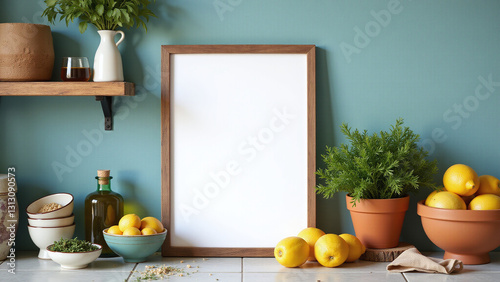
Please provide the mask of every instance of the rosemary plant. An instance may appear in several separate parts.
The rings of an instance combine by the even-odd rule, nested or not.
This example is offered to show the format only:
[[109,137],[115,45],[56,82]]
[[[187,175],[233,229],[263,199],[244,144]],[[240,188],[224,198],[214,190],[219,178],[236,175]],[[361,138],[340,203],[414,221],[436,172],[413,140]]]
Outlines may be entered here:
[[369,135],[365,129],[362,133],[356,129],[352,131],[345,122],[341,126],[341,130],[350,142],[350,145],[343,144],[339,147],[332,148],[327,146],[325,155],[321,155],[327,167],[317,170],[317,174],[325,183],[317,185],[317,192],[326,198],[330,198],[336,193],[341,191],[346,192],[353,198],[353,206],[361,199],[387,199],[403,197],[411,193],[416,193],[421,186],[438,189],[432,178],[437,172],[437,160],[431,161],[425,160],[429,153],[417,145],[420,137],[407,127],[403,127],[403,119],[399,118],[389,132],[382,131],[378,134]]

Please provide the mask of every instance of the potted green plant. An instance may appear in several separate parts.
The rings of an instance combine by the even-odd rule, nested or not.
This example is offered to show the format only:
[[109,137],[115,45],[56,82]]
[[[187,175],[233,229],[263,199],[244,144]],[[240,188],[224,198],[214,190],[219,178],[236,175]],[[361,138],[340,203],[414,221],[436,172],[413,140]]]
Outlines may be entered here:
[[[156,16],[153,12],[146,7],[156,0],[144,0],[45,0],[47,7],[41,16],[46,16],[50,23],[54,24],[59,14],[59,20],[65,20],[67,26],[76,19],[80,20],[79,25],[79,29],[81,33],[85,32],[89,24],[95,25],[102,40],[96,52],[94,60],[94,81],[123,81],[123,72],[121,56],[117,47],[125,37],[124,31],[115,29],[120,28],[142,27],[147,31],[146,21],[147,23],[150,16]],[[116,34],[120,34],[121,38],[115,43],[114,38]]]
[[346,199],[347,207],[350,211],[356,235],[367,248],[392,248],[398,245],[405,213],[408,208],[410,193],[415,193],[422,187],[437,188],[433,178],[437,171],[437,162],[427,160],[428,153],[416,144],[421,138],[407,127],[403,127],[403,119],[399,118],[389,132],[383,131],[369,135],[367,131],[351,130],[345,122],[341,126],[341,132],[349,139],[350,145],[342,144],[338,147],[326,147],[326,155],[322,155],[326,167],[317,170],[317,174],[325,183],[317,185],[317,192],[328,199],[338,192],[347,192]]

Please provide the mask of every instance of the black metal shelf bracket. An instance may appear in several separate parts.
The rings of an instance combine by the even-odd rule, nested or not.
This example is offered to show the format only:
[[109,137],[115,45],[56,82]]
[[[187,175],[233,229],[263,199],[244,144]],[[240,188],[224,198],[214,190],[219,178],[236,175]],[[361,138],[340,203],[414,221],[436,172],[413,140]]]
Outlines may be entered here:
[[101,103],[102,108],[104,116],[104,126],[105,130],[113,130],[113,125],[112,104],[112,96],[96,96],[96,101],[100,101]]

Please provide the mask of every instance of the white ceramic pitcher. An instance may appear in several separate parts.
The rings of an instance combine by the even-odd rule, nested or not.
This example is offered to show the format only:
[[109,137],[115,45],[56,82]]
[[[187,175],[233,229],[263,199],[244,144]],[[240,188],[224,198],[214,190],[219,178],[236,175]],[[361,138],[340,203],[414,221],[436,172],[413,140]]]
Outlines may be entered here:
[[[97,82],[124,81],[121,55],[117,47],[124,40],[125,36],[124,31],[104,30],[98,30],[101,39],[100,44],[96,52],[94,60],[94,76],[93,81]],[[115,44],[114,38],[117,33],[121,34],[121,38]]]

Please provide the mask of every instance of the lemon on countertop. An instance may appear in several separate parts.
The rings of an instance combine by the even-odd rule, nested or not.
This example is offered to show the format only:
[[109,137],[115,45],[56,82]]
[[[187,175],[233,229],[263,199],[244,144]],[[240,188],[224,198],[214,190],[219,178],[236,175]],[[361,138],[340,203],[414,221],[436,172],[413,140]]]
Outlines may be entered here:
[[360,256],[364,253],[365,253],[366,249],[365,247],[357,237],[351,234],[348,234],[344,233],[346,234],[342,234],[338,235],[349,245],[349,254],[346,260],[346,262],[353,262],[359,259]]
[[308,260],[310,261],[314,261],[316,260],[314,254],[314,246],[316,242],[321,236],[325,235],[325,232],[320,229],[312,227],[309,227],[304,229],[296,236],[303,238],[308,244],[310,248],[309,256]]
[[282,265],[286,267],[297,267],[301,265],[306,262],[309,256],[309,246],[307,242],[303,238],[296,236],[292,236],[284,239],[279,242],[276,246],[274,250],[274,255],[277,261]]
[[349,253],[349,246],[342,237],[335,234],[326,234],[318,239],[315,245],[315,256],[318,262],[322,265],[326,267],[335,267],[340,265],[344,263],[348,257]]

